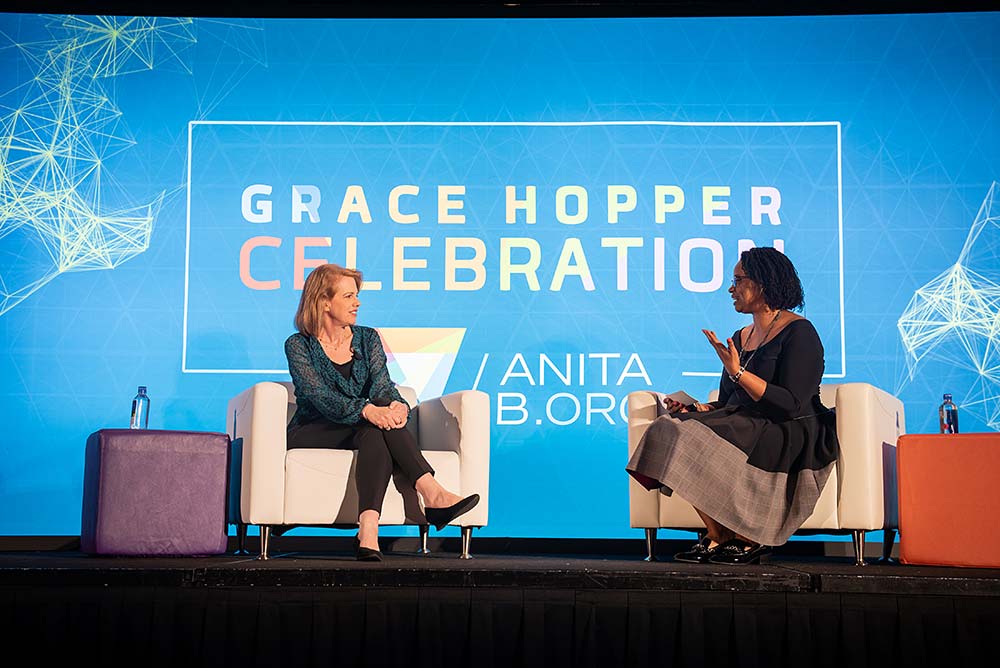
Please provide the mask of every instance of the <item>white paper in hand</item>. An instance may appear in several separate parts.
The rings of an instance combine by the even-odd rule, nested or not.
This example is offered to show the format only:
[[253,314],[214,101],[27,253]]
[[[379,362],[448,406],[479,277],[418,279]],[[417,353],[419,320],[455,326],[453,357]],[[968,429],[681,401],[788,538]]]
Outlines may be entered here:
[[663,399],[664,407],[667,403],[666,399],[671,399],[680,403],[685,406],[689,406],[698,402],[697,400],[686,393],[682,391],[677,391],[672,393],[665,395]]

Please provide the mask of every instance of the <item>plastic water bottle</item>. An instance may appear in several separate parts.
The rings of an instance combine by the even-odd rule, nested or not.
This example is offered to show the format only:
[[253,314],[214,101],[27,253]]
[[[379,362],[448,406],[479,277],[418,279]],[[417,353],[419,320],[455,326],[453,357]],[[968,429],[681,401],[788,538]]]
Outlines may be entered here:
[[955,434],[959,433],[958,416],[958,411],[957,407],[952,400],[952,394],[943,394],[943,402],[939,408],[939,419],[940,433],[945,434]]
[[130,425],[130,429],[146,429],[148,426],[148,417],[150,404],[150,400],[146,393],[148,387],[139,385],[137,393],[132,402]]

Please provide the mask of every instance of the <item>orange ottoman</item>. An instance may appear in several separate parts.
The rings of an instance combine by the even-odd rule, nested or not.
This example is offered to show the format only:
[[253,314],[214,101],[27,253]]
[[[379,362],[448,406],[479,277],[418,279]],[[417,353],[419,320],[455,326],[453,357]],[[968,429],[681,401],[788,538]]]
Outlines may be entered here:
[[1000,514],[1000,433],[973,433],[969,434],[909,434],[900,436],[897,445],[900,553],[902,562],[908,564],[1000,568],[1000,531],[995,530]]

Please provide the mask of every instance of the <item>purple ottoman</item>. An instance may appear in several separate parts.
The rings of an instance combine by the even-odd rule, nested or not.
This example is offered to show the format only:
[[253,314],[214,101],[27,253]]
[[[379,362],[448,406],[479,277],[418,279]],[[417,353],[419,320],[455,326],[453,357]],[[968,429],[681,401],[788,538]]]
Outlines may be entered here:
[[199,556],[224,553],[227,547],[226,488],[230,439],[226,433],[157,430],[103,429],[90,435],[86,447],[81,535],[81,551],[92,554],[141,556],[162,555]]

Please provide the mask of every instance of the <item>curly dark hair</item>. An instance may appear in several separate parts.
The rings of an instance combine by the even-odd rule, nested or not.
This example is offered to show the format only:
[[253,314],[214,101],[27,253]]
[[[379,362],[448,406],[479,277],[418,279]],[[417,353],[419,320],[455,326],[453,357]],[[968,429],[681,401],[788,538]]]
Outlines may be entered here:
[[765,303],[772,309],[801,309],[804,305],[804,296],[802,286],[796,270],[791,261],[781,252],[771,247],[755,247],[744,251],[739,258],[745,274],[761,287]]

